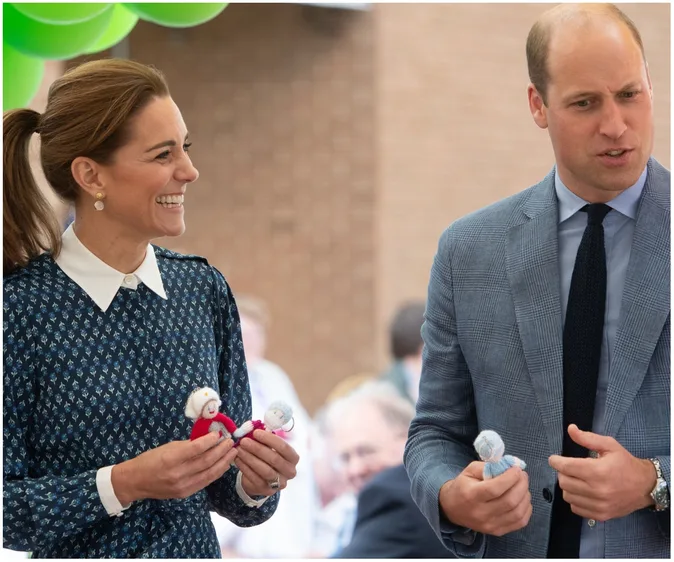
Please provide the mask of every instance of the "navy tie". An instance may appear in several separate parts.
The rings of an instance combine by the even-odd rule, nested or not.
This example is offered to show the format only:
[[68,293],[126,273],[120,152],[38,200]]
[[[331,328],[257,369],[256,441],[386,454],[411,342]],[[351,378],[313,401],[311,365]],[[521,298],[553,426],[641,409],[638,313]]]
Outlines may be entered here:
[[[563,372],[564,376],[563,427],[563,456],[574,457],[588,457],[588,450],[571,441],[567,431],[569,424],[575,424],[583,431],[592,431],[596,391],[603,336],[607,279],[603,221],[611,208],[604,204],[590,204],[581,209],[587,213],[588,221],[577,254],[570,287],[563,336]],[[570,505],[563,500],[562,491],[557,484],[552,513],[548,558],[579,558],[582,518],[571,511]]]

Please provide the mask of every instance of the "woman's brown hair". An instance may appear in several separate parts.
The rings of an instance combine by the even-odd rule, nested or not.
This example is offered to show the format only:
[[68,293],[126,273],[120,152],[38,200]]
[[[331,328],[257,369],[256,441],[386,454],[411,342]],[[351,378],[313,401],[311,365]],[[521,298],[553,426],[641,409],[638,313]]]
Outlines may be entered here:
[[44,251],[50,251],[54,257],[58,256],[61,246],[61,231],[53,211],[34,179],[29,162],[29,143],[33,133],[39,133],[41,142],[40,160],[46,179],[59,197],[74,204],[81,191],[71,172],[71,164],[76,157],[84,156],[103,164],[111,163],[117,150],[129,140],[131,119],[154,98],[169,96],[169,91],[164,76],[156,69],[133,61],[120,59],[105,59],[85,63],[69,71],[54,82],[49,89],[47,106],[43,115],[31,109],[16,109],[5,112],[3,118],[3,276],[25,265]]

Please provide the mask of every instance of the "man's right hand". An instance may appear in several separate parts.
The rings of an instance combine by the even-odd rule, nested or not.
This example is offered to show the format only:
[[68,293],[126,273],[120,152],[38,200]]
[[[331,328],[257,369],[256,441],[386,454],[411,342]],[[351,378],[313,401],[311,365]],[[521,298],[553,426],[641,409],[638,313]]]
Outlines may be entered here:
[[441,509],[451,523],[488,535],[499,536],[521,529],[527,525],[532,513],[531,495],[528,488],[529,482],[528,475],[518,467],[512,467],[496,478],[483,480],[483,471],[485,463],[476,461],[467,466],[456,478],[445,483],[440,490],[439,499]]
[[199,491],[220,477],[229,469],[237,454],[231,439],[222,440],[219,444],[219,432],[209,432],[208,434],[192,441],[174,441],[141,454],[137,457],[114,466],[112,472],[112,483],[115,494],[122,505],[127,505],[133,501],[144,499],[164,499],[185,498]]

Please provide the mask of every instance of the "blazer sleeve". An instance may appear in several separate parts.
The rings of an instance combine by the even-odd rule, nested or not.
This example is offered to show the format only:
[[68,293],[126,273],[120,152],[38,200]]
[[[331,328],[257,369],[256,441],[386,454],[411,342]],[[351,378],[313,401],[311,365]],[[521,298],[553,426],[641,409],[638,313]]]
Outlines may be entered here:
[[422,329],[423,346],[423,364],[416,416],[411,424],[404,459],[410,477],[412,497],[443,543],[458,557],[482,557],[485,549],[485,536],[453,524],[446,518],[439,505],[439,491],[447,481],[455,478],[471,462],[477,459],[472,442],[477,433],[477,421],[471,376],[462,352],[457,332],[452,267],[454,227],[450,226],[441,237],[431,270],[425,319]]
[[38,337],[30,325],[30,320],[22,313],[15,296],[5,291],[4,307],[3,380],[3,547],[21,551],[34,551],[45,545],[74,535],[109,516],[100,499],[96,484],[96,469],[65,477],[35,476],[35,467],[31,465],[29,433],[35,424],[42,425],[47,432],[50,420],[40,420],[35,417],[35,406],[37,398],[34,337]]
[[[215,331],[220,360],[219,371],[220,396],[228,414],[237,425],[252,418],[251,398],[242,340],[239,316],[233,294],[225,279],[217,269],[211,267],[214,279]],[[210,509],[229,520],[241,528],[255,526],[269,519],[275,511],[279,500],[279,492],[270,497],[259,507],[247,507],[236,491],[236,479],[238,471],[237,467],[232,467],[221,478],[206,487]]]

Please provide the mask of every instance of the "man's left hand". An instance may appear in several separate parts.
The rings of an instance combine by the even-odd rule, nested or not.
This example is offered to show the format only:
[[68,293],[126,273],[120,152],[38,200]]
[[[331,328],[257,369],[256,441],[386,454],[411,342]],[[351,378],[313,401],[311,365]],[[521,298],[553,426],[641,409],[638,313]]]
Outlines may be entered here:
[[550,466],[558,472],[559,485],[563,492],[563,499],[570,504],[572,512],[584,518],[605,521],[621,517],[654,504],[650,494],[656,482],[656,470],[650,461],[634,457],[613,438],[581,430],[574,424],[570,424],[568,430],[569,435],[574,442],[596,453],[598,458],[575,458],[552,455],[549,459]]

